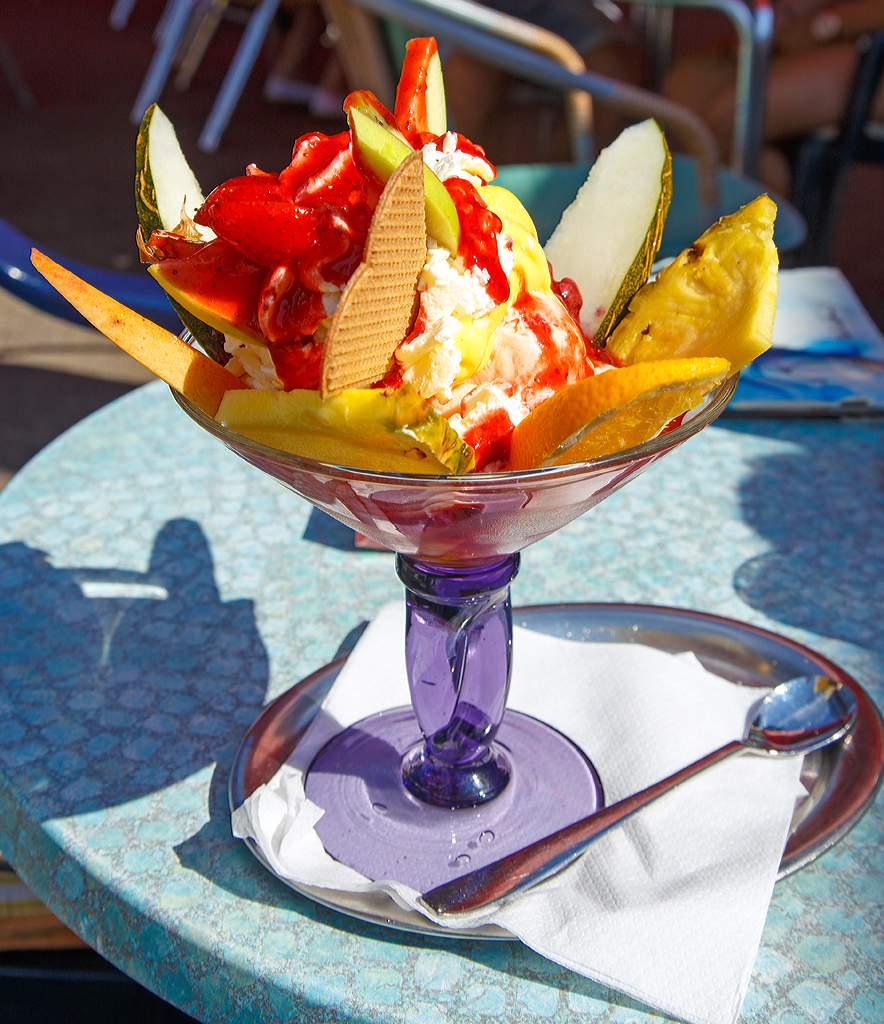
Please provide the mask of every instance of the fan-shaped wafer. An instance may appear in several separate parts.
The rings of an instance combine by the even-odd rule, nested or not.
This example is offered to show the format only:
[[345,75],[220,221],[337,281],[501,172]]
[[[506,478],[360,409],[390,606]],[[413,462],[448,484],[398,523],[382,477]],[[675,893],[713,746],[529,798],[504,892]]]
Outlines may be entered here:
[[321,374],[320,395],[325,398],[349,388],[366,386],[380,379],[391,366],[393,353],[408,331],[414,315],[417,282],[426,257],[426,237],[423,162],[420,152],[416,152],[398,167],[388,181],[372,219],[363,260],[346,286],[331,321],[324,345]]

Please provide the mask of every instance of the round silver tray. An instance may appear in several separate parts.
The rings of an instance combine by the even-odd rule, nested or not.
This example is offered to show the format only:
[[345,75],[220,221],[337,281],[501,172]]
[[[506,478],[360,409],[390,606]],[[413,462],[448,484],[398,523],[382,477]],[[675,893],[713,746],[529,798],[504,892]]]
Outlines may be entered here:
[[[553,636],[590,643],[637,643],[671,653],[692,651],[707,670],[734,683],[754,687],[771,687],[800,675],[821,674],[832,677],[854,691],[860,708],[854,730],[843,740],[805,757],[800,778],[808,794],[797,803],[778,875],[780,879],[802,868],[842,838],[870,807],[881,780],[884,757],[884,729],[878,709],[855,680],[829,660],[802,645],[764,629],[705,613],[652,606],[616,604],[561,604],[513,609],[513,624]],[[228,788],[231,810],[239,806],[259,786],[269,781],[297,746],[346,660],[346,655],[315,672],[269,704],[247,731],[235,759]],[[286,882],[296,891],[323,905],[368,922],[407,931],[456,938],[513,939],[506,930],[493,926],[454,932],[439,927],[416,912],[402,909],[383,893],[359,894],[316,889]],[[247,842],[252,854],[267,867],[256,843]]]

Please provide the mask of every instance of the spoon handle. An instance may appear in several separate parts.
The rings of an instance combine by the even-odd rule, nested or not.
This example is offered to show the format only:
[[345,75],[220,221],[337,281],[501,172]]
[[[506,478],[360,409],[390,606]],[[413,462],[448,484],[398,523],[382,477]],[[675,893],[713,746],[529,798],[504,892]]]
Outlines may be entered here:
[[683,782],[744,749],[743,741],[735,740],[649,787],[533,843],[523,849],[435,888],[422,895],[421,900],[428,908],[440,914],[454,914],[478,909],[520,890],[534,885],[562,869],[580,855],[592,842]]

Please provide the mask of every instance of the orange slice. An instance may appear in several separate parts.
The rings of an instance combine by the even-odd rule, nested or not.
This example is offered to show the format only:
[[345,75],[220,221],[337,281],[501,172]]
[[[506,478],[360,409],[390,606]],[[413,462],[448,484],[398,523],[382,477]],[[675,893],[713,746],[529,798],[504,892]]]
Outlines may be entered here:
[[728,375],[729,363],[723,358],[706,357],[655,361],[604,371],[565,388],[538,406],[517,425],[513,433],[509,468],[515,471],[586,460],[634,446],[655,436],[672,419],[698,404],[705,394]]

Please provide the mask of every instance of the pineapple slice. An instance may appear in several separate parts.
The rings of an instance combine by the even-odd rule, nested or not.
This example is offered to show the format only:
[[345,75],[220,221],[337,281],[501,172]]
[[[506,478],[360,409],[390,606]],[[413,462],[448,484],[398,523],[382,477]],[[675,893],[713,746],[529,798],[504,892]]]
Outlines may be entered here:
[[324,463],[378,471],[434,474],[465,473],[475,468],[474,450],[459,437],[444,417],[433,409],[409,384],[392,391],[366,388],[348,389],[323,400],[316,391],[304,390],[281,392],[262,390],[227,391],[215,417],[220,424],[265,446]]
[[732,373],[738,371],[771,346],[778,288],[778,258],[772,235],[777,206],[764,194],[735,213],[723,218],[634,295],[627,313],[607,341],[606,349],[625,365],[657,360],[691,357],[720,357],[729,360]]

